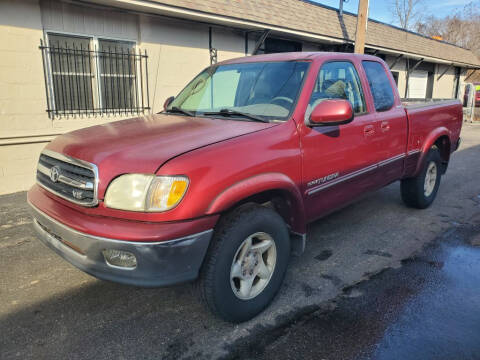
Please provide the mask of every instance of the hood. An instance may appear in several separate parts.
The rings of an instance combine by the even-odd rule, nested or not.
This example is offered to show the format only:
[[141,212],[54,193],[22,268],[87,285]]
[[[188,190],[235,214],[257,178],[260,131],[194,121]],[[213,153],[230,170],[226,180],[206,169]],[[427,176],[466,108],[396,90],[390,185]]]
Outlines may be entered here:
[[123,173],[155,173],[160,166],[173,157],[208,145],[274,126],[276,124],[223,119],[191,117],[161,114],[157,114],[109,123],[86,128],[68,133],[58,137],[48,145],[47,149],[95,164],[98,168],[100,181],[99,186],[99,197],[102,197],[106,187],[113,178]]

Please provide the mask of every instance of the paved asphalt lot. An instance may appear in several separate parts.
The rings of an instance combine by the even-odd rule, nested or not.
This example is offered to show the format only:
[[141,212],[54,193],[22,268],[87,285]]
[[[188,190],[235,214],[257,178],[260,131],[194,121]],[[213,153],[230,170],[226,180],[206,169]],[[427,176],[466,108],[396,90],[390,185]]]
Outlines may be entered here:
[[444,177],[436,200],[431,208],[421,211],[406,208],[401,202],[398,183],[366,196],[363,200],[309,226],[306,252],[300,257],[292,258],[285,283],[275,301],[263,314],[245,324],[231,325],[212,317],[193,296],[191,285],[184,285],[162,289],[142,289],[100,281],[85,274],[69,265],[35,239],[25,201],[25,192],[0,197],[0,359],[109,359],[250,358],[283,359],[291,358],[336,359],[374,358],[467,359],[480,357],[480,330],[479,297],[480,249],[469,244],[480,242],[480,125],[464,125],[463,142],[459,151],[453,155],[448,174]]

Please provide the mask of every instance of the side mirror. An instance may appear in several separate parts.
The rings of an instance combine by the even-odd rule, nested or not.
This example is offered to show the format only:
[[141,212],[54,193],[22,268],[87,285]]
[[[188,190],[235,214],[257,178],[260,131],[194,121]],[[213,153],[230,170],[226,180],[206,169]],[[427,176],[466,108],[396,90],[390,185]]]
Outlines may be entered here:
[[172,102],[175,98],[174,96],[171,96],[167,98],[164,103],[163,108],[165,111],[167,108]]
[[313,127],[316,126],[324,126],[341,125],[349,123],[353,120],[354,116],[353,108],[351,104],[348,100],[338,99],[328,99],[319,103],[313,110],[310,116],[309,123],[308,125]]

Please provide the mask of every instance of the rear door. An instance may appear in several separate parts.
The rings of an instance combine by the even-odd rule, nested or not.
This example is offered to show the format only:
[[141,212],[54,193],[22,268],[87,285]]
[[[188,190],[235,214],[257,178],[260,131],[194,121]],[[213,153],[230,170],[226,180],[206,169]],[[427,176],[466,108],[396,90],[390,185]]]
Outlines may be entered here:
[[375,136],[378,141],[379,168],[378,175],[380,185],[384,185],[389,183],[402,177],[404,168],[404,162],[407,146],[408,120],[404,109],[401,103],[397,93],[393,91],[394,82],[384,64],[376,61],[362,61],[363,68],[369,85],[369,90],[374,104],[376,121],[375,122]]

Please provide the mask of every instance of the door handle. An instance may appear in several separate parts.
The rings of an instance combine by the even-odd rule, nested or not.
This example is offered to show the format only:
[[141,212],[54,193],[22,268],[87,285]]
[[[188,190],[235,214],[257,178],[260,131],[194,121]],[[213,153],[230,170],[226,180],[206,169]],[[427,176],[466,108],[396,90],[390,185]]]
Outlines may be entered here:
[[381,124],[381,128],[382,132],[385,132],[390,130],[390,126],[388,121],[383,121]]
[[375,131],[374,126],[372,125],[368,125],[364,127],[364,136],[366,137],[374,135]]

